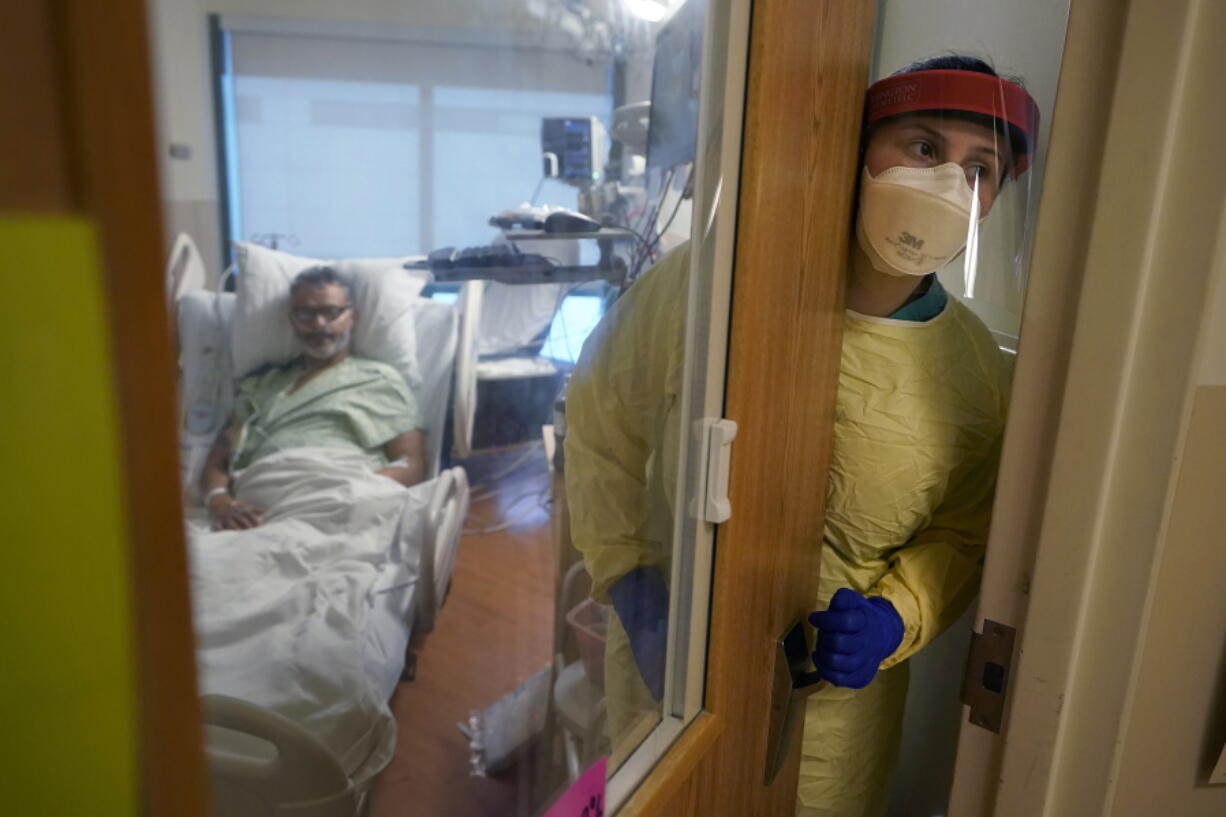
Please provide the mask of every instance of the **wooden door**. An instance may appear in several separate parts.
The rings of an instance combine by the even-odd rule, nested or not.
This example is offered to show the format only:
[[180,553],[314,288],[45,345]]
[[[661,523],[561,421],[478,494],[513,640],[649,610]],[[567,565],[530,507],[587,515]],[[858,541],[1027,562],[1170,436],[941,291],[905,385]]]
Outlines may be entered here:
[[717,532],[703,710],[618,813],[626,815],[788,815],[794,811],[798,755],[794,742],[782,773],[765,785],[769,712],[777,637],[810,609],[817,576],[826,466],[829,454],[840,347],[843,291],[862,104],[873,37],[874,4],[843,0],[762,0],[752,4],[732,291],[725,416],[739,425],[732,457],[729,495],[734,514]]
[[[872,42],[874,6],[857,0],[758,0],[748,14],[749,36],[725,415],[740,425],[729,483],[735,515],[719,532],[711,604],[704,709],[621,809],[626,815],[786,815],[794,808],[797,752],[770,786],[764,784],[775,640],[788,624],[807,613],[815,580],[841,327],[843,274],[846,264],[861,108]],[[205,799],[173,427],[173,364],[161,283],[161,238],[144,5],[136,0],[66,2],[15,6],[6,12],[5,53],[25,57],[6,66],[5,115],[22,142],[3,159],[4,208],[85,217],[98,232],[113,356],[131,597],[140,811],[149,815],[202,815]]]

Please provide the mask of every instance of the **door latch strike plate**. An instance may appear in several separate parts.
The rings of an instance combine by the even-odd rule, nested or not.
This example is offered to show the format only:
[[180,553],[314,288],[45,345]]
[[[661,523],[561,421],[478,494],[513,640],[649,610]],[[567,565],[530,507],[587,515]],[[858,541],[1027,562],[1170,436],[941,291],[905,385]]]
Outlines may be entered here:
[[1007,691],[1010,678],[1016,632],[1013,627],[985,619],[982,633],[973,633],[970,650],[962,685],[961,701],[970,708],[969,719],[971,723],[998,734],[1003,724]]

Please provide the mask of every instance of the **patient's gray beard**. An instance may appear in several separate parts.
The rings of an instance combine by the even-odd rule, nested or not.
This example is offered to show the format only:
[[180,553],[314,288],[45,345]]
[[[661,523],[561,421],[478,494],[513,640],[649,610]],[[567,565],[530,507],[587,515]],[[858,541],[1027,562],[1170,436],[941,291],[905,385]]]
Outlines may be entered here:
[[319,347],[313,346],[303,340],[302,345],[304,351],[307,355],[316,359],[329,359],[338,355],[349,347],[351,339],[351,329],[338,337],[331,343],[325,346]]

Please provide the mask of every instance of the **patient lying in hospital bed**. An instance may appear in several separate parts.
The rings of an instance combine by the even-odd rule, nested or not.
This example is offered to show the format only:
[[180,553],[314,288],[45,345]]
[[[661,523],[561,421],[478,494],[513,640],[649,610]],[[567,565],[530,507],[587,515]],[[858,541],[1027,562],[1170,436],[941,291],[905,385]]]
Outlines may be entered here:
[[361,453],[378,469],[377,473],[411,487],[424,476],[424,451],[421,416],[418,405],[401,375],[385,363],[352,357],[350,347],[354,320],[350,288],[331,267],[319,266],[300,272],[291,283],[288,320],[304,352],[288,365],[268,367],[241,380],[231,420],[214,443],[204,467],[201,488],[216,529],[245,529],[258,525],[264,509],[230,493],[231,469],[240,471],[265,456],[288,449],[309,447],[332,448]]
[[[286,363],[262,367],[240,381],[227,425],[212,444],[200,480],[204,502],[188,519],[192,583],[201,694],[236,698],[291,721],[332,756],[352,791],[360,793],[392,756],[396,728],[387,703],[402,671],[411,628],[428,628],[439,598],[438,571],[445,585],[467,500],[467,485],[458,468],[426,481],[433,468],[423,430],[432,430],[433,396],[420,399],[396,367],[349,354],[350,338],[364,316],[356,312],[345,280],[330,268],[313,268],[293,279],[291,298],[278,309],[292,326],[302,354]],[[454,336],[430,329],[451,343]]]

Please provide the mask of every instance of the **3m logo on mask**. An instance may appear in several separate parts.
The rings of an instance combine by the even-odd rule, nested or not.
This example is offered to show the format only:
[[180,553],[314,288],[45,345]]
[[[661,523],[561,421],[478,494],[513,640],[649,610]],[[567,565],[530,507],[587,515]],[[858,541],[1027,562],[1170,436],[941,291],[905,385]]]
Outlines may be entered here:
[[893,275],[925,275],[945,265],[961,250],[967,238],[973,193],[960,166],[951,162],[932,168],[890,167],[873,177],[865,167],[862,174],[859,215],[856,228],[858,241],[875,269]]

